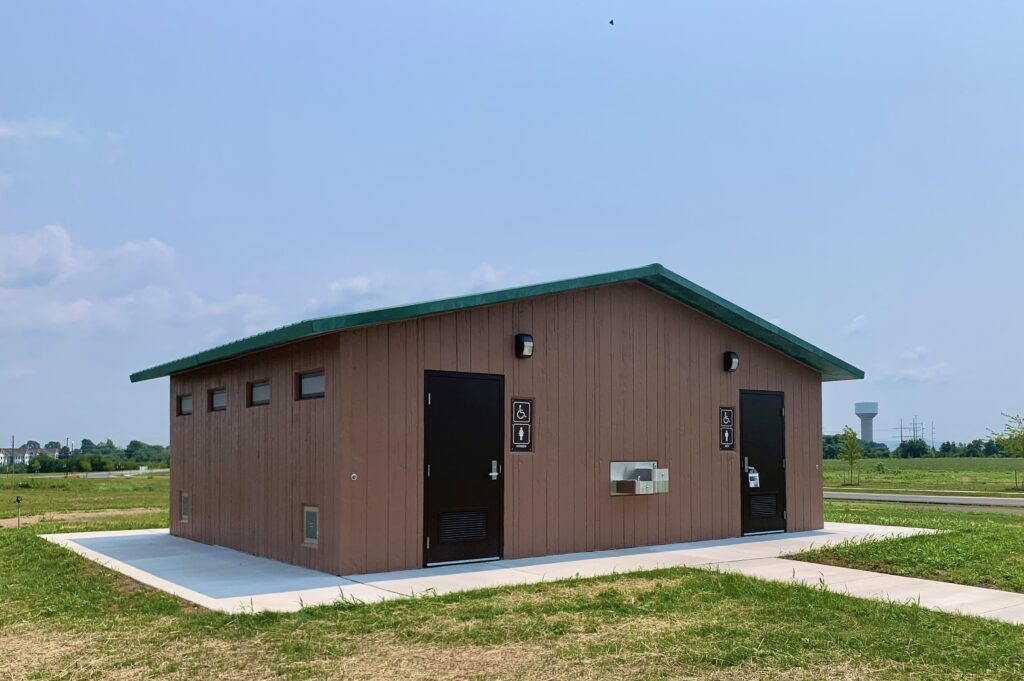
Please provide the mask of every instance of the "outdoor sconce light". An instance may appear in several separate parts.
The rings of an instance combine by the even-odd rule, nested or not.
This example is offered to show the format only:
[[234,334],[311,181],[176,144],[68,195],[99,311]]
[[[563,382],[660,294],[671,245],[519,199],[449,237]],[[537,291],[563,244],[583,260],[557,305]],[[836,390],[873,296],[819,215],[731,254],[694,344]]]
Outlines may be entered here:
[[724,353],[724,371],[729,372],[734,372],[738,369],[739,361],[739,356],[736,352],[728,351]]
[[527,358],[532,357],[534,350],[534,341],[532,335],[521,333],[515,335],[515,355],[519,358]]

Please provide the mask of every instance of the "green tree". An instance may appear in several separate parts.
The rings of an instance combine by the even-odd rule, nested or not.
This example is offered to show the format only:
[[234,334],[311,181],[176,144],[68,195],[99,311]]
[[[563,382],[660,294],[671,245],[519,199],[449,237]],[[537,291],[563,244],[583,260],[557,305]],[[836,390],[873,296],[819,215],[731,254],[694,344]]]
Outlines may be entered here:
[[1002,431],[998,433],[993,433],[993,438],[996,444],[1000,446],[1005,452],[1012,456],[1019,457],[1024,457],[1024,417],[1017,415],[1002,414],[1008,420]]
[[60,449],[62,445],[59,442],[55,441],[50,441],[46,443],[45,448],[48,449]]
[[845,426],[842,432],[838,437],[839,441],[839,458],[849,464],[849,484],[853,485],[853,478],[854,466],[861,458],[863,451],[863,446],[853,428]]
[[980,439],[975,439],[965,445],[963,451],[962,456],[967,457],[979,457],[983,456],[983,448],[984,442]]
[[823,459],[828,460],[838,459],[839,455],[839,436],[827,434],[823,436],[822,444],[823,448]]
[[898,458],[927,458],[933,456],[933,451],[927,443],[922,439],[906,440],[899,445],[896,451]]
[[79,450],[80,455],[88,455],[94,450],[96,446],[94,442],[87,438],[83,438],[80,443]]
[[40,448],[40,442],[33,440],[29,440],[24,444],[22,446],[23,449],[36,450]]
[[868,443],[861,441],[864,447],[864,451],[863,454],[864,458],[887,458],[891,456],[891,452],[886,444],[877,442]]
[[952,457],[957,456],[960,449],[955,442],[950,441],[946,441],[941,443],[936,453],[939,457]]

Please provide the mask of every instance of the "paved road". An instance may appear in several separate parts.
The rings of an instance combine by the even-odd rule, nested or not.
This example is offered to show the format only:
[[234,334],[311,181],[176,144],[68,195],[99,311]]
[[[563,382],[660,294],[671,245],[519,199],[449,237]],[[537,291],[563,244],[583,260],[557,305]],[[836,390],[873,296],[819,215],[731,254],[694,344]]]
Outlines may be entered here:
[[984,506],[1024,507],[1024,498],[982,497],[939,495],[897,494],[858,492],[825,492],[824,497],[827,499],[846,500],[881,501],[912,503],[924,503],[958,505]]

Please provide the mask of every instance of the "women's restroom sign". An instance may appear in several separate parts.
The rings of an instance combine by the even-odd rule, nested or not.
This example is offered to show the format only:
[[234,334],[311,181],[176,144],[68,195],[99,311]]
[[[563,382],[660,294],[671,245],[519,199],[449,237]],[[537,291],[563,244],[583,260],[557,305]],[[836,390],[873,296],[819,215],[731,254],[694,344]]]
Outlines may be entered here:
[[720,451],[734,450],[735,446],[734,440],[735,436],[734,411],[734,407],[720,407]]
[[513,451],[526,452],[532,452],[532,415],[533,399],[512,399],[511,447]]

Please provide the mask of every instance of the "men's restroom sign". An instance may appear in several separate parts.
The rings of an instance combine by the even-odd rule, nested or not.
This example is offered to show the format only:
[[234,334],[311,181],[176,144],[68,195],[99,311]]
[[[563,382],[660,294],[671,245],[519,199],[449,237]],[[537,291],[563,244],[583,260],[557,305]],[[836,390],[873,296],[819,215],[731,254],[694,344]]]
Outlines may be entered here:
[[513,451],[526,452],[532,452],[532,415],[533,399],[512,399],[511,418],[511,447]]
[[735,449],[735,437],[734,408],[730,407],[720,407],[720,450],[725,451]]

